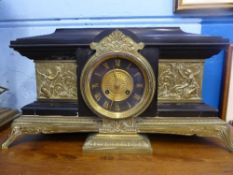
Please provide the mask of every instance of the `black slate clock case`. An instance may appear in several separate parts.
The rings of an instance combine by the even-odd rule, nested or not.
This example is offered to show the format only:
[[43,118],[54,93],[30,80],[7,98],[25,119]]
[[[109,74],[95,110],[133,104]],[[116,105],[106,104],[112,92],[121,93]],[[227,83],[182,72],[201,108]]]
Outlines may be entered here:
[[[42,102],[38,100],[22,108],[23,114],[50,115],[77,115],[77,113],[81,116],[95,116],[85,104],[81,96],[79,84],[81,71],[83,67],[89,58],[93,55],[95,51],[90,49],[90,43],[99,41],[117,28],[88,28],[86,29],[57,29],[53,34],[19,39],[12,41],[10,46],[16,50],[22,55],[34,60],[42,60],[71,59],[71,58],[77,61],[78,102],[74,102],[51,100],[46,100]],[[176,27],[168,27],[166,28],[122,28],[118,29],[130,37],[136,42],[142,42],[146,45],[140,52],[147,60],[151,64],[155,74],[157,87],[158,72],[159,59],[206,59],[216,54],[228,44],[228,40],[220,37],[206,36],[186,33]],[[180,103],[164,103],[158,104],[157,101],[157,89],[153,100],[151,104],[141,116],[157,116],[155,115],[166,117],[182,117],[186,116],[190,117],[194,116],[205,117],[218,116],[218,110],[211,107],[203,103]]]

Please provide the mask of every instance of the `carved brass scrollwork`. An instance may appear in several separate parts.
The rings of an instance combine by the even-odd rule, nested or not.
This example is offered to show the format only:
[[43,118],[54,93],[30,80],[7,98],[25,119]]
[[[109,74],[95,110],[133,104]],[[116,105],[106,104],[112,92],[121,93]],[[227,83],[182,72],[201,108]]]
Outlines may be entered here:
[[90,44],[91,48],[91,49],[96,50],[96,56],[97,56],[104,53],[111,52],[117,52],[117,51],[130,53],[135,54],[135,53],[138,54],[138,50],[139,50],[143,49],[144,45],[142,42],[138,43],[137,43],[129,37],[125,35],[125,34],[118,30],[117,30],[113,32],[108,36],[102,39],[101,42],[97,43],[94,42]]

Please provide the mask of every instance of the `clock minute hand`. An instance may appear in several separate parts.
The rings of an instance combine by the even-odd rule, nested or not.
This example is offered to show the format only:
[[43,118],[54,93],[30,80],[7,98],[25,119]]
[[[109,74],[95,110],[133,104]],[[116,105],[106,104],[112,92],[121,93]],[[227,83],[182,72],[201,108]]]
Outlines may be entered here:
[[117,89],[118,89],[120,85],[119,84],[119,80],[116,73],[115,69],[113,70],[114,74],[114,79],[115,79],[114,83],[114,87]]
[[116,69],[114,67],[113,71],[114,77],[114,90],[113,94],[114,92],[113,97],[113,101],[115,101],[117,97],[118,91],[120,87],[119,80]]

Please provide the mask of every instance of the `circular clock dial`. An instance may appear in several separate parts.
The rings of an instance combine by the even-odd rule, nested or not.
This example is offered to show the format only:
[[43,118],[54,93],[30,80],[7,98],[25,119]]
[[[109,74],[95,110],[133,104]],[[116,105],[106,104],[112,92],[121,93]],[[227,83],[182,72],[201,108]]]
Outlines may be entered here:
[[92,96],[97,104],[107,110],[115,112],[120,112],[128,110],[132,108],[141,101],[144,91],[145,83],[143,75],[139,68],[133,63],[128,60],[116,57],[105,61],[97,66],[94,70],[90,81],[91,91]]
[[112,54],[103,56],[99,58],[95,57],[90,59],[86,64],[83,70],[81,77],[81,89],[82,95],[84,100],[91,109],[100,116],[117,119],[130,117],[134,117],[140,114],[147,108],[151,101],[153,97],[155,86],[154,76],[153,71],[151,67],[147,61],[142,57],[135,57],[131,55],[119,53],[114,53]]

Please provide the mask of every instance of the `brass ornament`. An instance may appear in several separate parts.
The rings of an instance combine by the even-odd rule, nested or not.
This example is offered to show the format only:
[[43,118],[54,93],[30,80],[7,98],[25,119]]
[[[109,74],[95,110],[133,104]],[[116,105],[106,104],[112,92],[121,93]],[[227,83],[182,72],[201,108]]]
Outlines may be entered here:
[[201,60],[186,60],[178,59],[180,60],[170,59],[162,59],[159,64],[158,87],[158,101],[161,102],[201,102],[202,100],[202,94],[201,96],[202,88],[203,68],[204,62]]
[[111,133],[112,134],[135,134],[137,133],[136,120],[133,118],[129,118],[118,120],[111,119],[105,118],[102,119],[102,124],[99,129],[99,133],[103,133],[107,134]]
[[[98,43],[92,43],[91,46],[92,49],[96,49],[96,53],[90,58],[84,67],[81,76],[80,83],[80,87],[83,99],[90,109],[99,116],[108,118],[119,119],[138,116],[140,114],[149,106],[155,92],[155,77],[152,69],[150,65],[147,61],[142,55],[138,53],[138,50],[143,48],[143,43],[135,43],[132,39],[125,35],[121,31],[117,30],[104,38]],[[105,61],[113,58],[120,58],[128,60],[137,66],[140,70],[144,78],[145,84],[145,89],[142,97],[140,101],[133,107],[128,110],[120,112],[113,112],[106,109],[99,105],[94,98],[91,93],[90,80],[93,73],[96,67]],[[106,78],[111,79],[115,79],[122,82],[129,81],[129,90],[133,88],[133,85],[130,85],[132,82],[130,75],[127,75],[127,73],[116,69],[108,74]],[[121,100],[126,98],[126,96],[122,94],[120,95],[115,91],[122,92],[122,90],[116,90],[116,84],[113,83],[113,85],[109,85],[112,87],[112,91],[115,87],[114,93],[112,93],[112,96],[106,96],[111,99]],[[107,80],[103,80],[102,90],[103,89],[107,88],[106,81]],[[123,84],[118,88],[126,88]],[[120,74],[121,78],[118,78]]]
[[138,43],[137,43],[129,37],[125,35],[125,34],[118,30],[116,30],[109,35],[101,40],[99,43],[93,42],[90,44],[91,49],[96,50],[96,51],[95,55],[97,56],[101,55],[105,53],[112,52],[123,52],[130,53],[138,55],[138,50],[140,50],[144,48],[144,44],[142,42]]
[[62,100],[77,100],[77,83],[76,72],[77,66],[75,61],[73,60],[63,60],[65,61],[57,60],[46,60],[44,61],[36,61],[36,68],[37,90],[37,95],[39,100],[51,99]]

